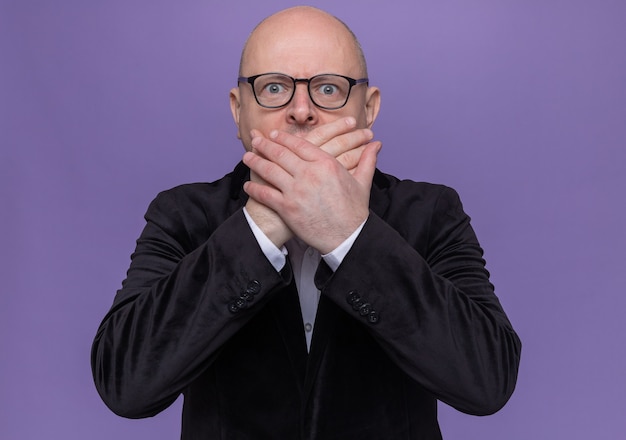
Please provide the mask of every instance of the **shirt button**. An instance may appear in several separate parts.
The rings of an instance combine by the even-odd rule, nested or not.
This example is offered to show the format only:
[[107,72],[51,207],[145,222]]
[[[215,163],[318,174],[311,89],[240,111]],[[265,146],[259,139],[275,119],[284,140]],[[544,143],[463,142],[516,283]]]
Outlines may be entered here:
[[311,248],[310,247],[307,251],[307,255],[310,257],[312,257],[314,253],[314,250]]
[[304,327],[306,332],[311,332],[313,327],[311,323],[305,323]]

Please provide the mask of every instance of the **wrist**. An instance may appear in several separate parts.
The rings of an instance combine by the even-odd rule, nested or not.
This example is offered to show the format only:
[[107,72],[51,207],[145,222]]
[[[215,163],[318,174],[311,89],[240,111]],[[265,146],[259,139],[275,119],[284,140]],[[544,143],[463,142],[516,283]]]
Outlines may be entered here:
[[262,232],[277,248],[281,248],[293,235],[289,228],[285,224],[276,212],[265,206],[250,198],[246,204],[245,208],[249,216],[256,225]]

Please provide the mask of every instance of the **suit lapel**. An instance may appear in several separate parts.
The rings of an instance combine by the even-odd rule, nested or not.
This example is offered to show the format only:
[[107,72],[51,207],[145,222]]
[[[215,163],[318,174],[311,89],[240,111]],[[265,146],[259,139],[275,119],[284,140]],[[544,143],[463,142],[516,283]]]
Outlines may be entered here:
[[285,346],[294,371],[298,379],[298,386],[301,392],[305,378],[307,358],[306,344],[298,295],[295,283],[292,278],[291,285],[277,293],[270,304],[274,319]]
[[[286,349],[294,372],[298,379],[297,384],[301,393],[304,381],[308,356],[298,295],[293,277],[290,285],[277,293],[268,306]],[[240,161],[231,174],[230,196],[240,207],[245,205],[248,198],[247,194],[243,191],[243,183],[249,179],[249,168]],[[290,264],[288,259],[286,264]]]
[[[332,301],[322,294],[319,302],[311,345],[309,354],[306,350],[306,344],[298,295],[294,280],[292,280],[290,286],[278,292],[270,305],[274,319],[281,335],[294,371],[300,380],[298,382],[303,398],[303,402],[307,402],[311,393],[327,347],[334,330],[341,311]],[[383,173],[376,169],[370,194],[370,210],[383,219],[388,207],[389,201],[386,193],[390,183]],[[241,161],[233,171],[230,193],[232,199],[239,199],[239,203],[245,204],[247,197],[242,188],[243,182],[249,179],[249,170]]]
[[[321,294],[316,317],[314,329],[308,361],[306,365],[306,372],[304,384],[304,389],[303,402],[307,402],[311,394],[329,342],[333,336],[338,321],[342,312],[339,307],[323,294]],[[385,215],[389,202],[386,192],[389,185],[388,179],[379,171],[376,169],[370,194],[370,210],[381,218]],[[332,275],[327,265],[322,261],[317,271],[321,273],[326,272],[330,272],[325,276],[320,277],[326,279]]]
[[378,216],[383,218],[387,210],[389,203],[389,199],[386,194],[390,183],[383,173],[376,169],[373,179],[373,182],[370,193],[370,210],[374,212]]
[[321,295],[318,307],[308,360],[306,367],[306,372],[304,384],[304,389],[303,402],[307,402],[316,380],[328,343],[334,332],[340,311],[336,305],[328,298],[324,295]]

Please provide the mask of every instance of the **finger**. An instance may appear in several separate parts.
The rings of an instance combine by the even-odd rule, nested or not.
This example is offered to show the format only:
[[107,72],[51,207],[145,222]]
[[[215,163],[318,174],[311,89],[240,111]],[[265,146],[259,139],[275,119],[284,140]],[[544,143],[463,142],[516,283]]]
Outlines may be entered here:
[[362,154],[358,166],[352,174],[355,179],[364,186],[371,187],[372,181],[376,167],[377,160],[377,156],[382,147],[382,142],[376,141],[367,145]]
[[373,139],[373,132],[368,129],[357,129],[335,137],[320,147],[323,150],[335,157],[337,157],[355,148],[357,148],[367,143]]
[[255,152],[246,152],[243,157],[243,163],[251,169],[251,176],[256,175],[261,179],[250,179],[256,181],[255,183],[263,184],[265,182],[279,189],[285,188],[290,185],[293,178],[287,171],[277,164]]
[[352,149],[343,153],[336,157],[337,161],[345,168],[348,170],[354,169],[358,164],[361,156],[366,146],[365,144],[360,146]]
[[353,130],[356,126],[356,120],[352,117],[344,117],[330,123],[319,126],[310,132],[305,138],[313,144],[319,147],[326,143],[335,137]]
[[280,208],[283,197],[282,193],[278,189],[256,182],[248,181],[244,183],[243,188],[250,198],[272,210],[277,212]]
[[288,148],[273,140],[265,138],[261,134],[252,138],[251,143],[253,153],[255,153],[280,167],[292,175],[303,160]]
[[264,184],[267,184],[267,182],[259,176],[258,175],[257,173],[252,170],[250,170],[250,180],[256,182]]
[[[269,133],[269,139],[270,141],[285,147],[300,159],[308,162],[317,160],[323,157],[327,157],[328,154],[315,145],[310,142],[305,138],[299,137],[283,131],[274,130]],[[295,171],[297,166],[303,164],[292,161],[289,168],[291,171]],[[285,157],[289,158],[290,157],[285,154]],[[286,162],[285,165],[289,165]]]

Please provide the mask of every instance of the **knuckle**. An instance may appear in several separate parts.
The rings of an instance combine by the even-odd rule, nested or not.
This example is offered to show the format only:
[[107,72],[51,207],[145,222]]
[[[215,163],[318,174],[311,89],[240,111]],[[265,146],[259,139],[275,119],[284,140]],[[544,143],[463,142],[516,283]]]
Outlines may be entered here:
[[287,153],[286,149],[282,148],[276,148],[273,152],[273,157],[278,160],[281,160],[285,158],[287,154]]
[[295,144],[296,149],[298,149],[298,150],[306,148],[311,144],[307,139],[303,138],[298,138],[298,139]]

